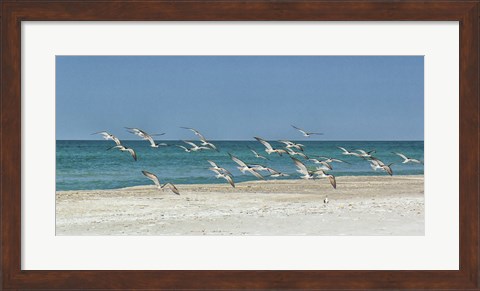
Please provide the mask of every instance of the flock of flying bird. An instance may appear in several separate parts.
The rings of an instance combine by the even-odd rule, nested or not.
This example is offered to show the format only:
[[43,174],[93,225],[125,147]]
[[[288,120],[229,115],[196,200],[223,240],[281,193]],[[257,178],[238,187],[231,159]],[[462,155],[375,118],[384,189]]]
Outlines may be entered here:
[[[278,142],[284,145],[280,148],[276,148],[269,142],[259,137],[253,137],[265,147],[265,151],[268,155],[272,154],[285,155],[289,156],[297,168],[297,172],[301,174],[300,178],[308,180],[310,179],[327,178],[334,189],[336,189],[336,179],[334,175],[328,173],[328,171],[333,169],[331,163],[349,163],[339,159],[322,156],[317,156],[317,158],[310,158],[304,152],[304,145],[287,140],[279,140]],[[282,177],[290,175],[259,164],[249,164],[229,153],[231,159],[238,165],[237,167],[243,174],[248,173],[263,181],[267,177]],[[358,157],[369,162],[372,169],[384,171],[390,175],[394,175],[391,166],[393,163],[387,165],[379,159],[373,156],[375,150],[367,151],[360,149],[350,151],[342,147],[337,147],[342,151],[342,155]],[[199,144],[189,141],[184,140],[185,145],[175,145],[188,153],[206,150],[213,150],[218,151],[218,149],[214,144],[210,142],[196,129],[187,127],[180,127],[191,131],[199,138]],[[134,150],[123,145],[117,137],[106,131],[101,131],[92,134],[101,134],[105,140],[113,140],[116,144],[106,150],[117,149],[123,152],[128,152],[136,162],[138,157]],[[215,173],[215,178],[223,178],[233,187],[235,187],[232,173],[211,160],[206,160],[210,165],[209,170]],[[157,148],[161,146],[171,146],[165,143],[156,143],[153,137],[166,134],[149,134],[140,129],[126,127],[127,131],[149,142],[151,148]],[[163,190],[166,186],[174,193],[178,195],[180,194],[179,190],[174,184],[169,182],[162,184],[157,176],[150,172],[143,170],[142,172],[148,179],[152,180],[158,189]],[[402,164],[413,163],[423,164],[423,162],[417,159],[410,158],[403,154],[398,152],[392,152],[403,159]],[[309,137],[313,135],[322,135],[322,133],[308,132],[302,129],[292,125],[292,127],[300,132],[305,137]],[[298,156],[317,165],[314,169],[310,169],[301,161],[294,156]],[[248,147],[257,159],[269,160],[267,157],[263,156],[253,149]],[[268,174],[264,176],[260,172],[267,172]]]

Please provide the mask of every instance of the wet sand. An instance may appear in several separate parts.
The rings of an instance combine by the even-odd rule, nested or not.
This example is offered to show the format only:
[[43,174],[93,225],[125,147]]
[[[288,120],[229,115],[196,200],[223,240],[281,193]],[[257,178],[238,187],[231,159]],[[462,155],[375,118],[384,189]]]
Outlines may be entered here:
[[[312,181],[296,180],[259,181],[238,183],[234,189],[229,184],[177,185],[182,195],[177,196],[167,190],[163,192],[151,185],[109,190],[62,191],[56,192],[56,235],[424,235],[424,176],[366,176],[364,177],[337,177],[337,189],[333,189],[326,179]],[[323,202],[328,195],[329,204]]]

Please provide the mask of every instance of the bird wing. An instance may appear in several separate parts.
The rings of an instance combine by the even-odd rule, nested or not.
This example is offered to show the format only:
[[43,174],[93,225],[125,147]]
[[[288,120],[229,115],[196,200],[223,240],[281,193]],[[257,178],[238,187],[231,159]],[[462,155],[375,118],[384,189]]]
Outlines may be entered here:
[[210,165],[214,167],[218,167],[218,165],[214,162],[210,160],[207,160],[208,163],[210,163]]
[[129,132],[139,136],[143,138],[143,135],[142,130],[141,130],[137,128],[133,128],[125,127]]
[[380,166],[379,162],[377,162],[379,161],[375,159],[372,159],[368,161],[372,164],[370,165],[376,166]]
[[363,150],[359,149],[360,150],[356,150],[362,154],[367,155],[367,152]]
[[382,165],[382,167],[391,177],[393,174],[393,172],[390,166],[384,165]]
[[302,129],[297,127],[293,125],[291,125],[291,126],[304,134],[307,134],[307,132]]
[[204,140],[200,140],[205,144],[203,145],[206,145],[210,147],[218,152],[218,150],[216,146],[214,144],[207,141],[203,139]]
[[302,162],[295,158],[291,157],[291,158],[297,167],[302,172],[300,173],[308,175],[309,173],[308,169],[307,168]]
[[162,188],[166,186],[168,186],[172,192],[178,195],[180,195],[180,193],[176,186],[174,184],[170,183],[167,183],[162,186],[160,187]]
[[232,176],[234,176],[230,173],[232,172],[230,172],[226,169],[222,167],[220,167],[220,171],[221,171],[226,174]]
[[113,135],[105,131],[100,131],[98,132],[92,133],[91,135],[101,134],[105,139],[111,139],[111,138]]
[[211,167],[208,169],[216,173],[217,174],[221,175],[220,171],[213,167]]
[[325,166],[329,169],[332,170],[332,166],[328,163],[324,161],[320,161],[320,165],[321,164]]
[[265,179],[263,176],[254,170],[252,169],[250,169],[249,172],[256,177],[263,180]]
[[116,145],[114,146],[113,146],[107,149],[108,150],[115,148],[117,148],[121,149],[125,147],[122,145]]
[[189,151],[190,150],[185,147],[181,145],[176,145],[176,146],[181,148],[185,150],[185,151]]
[[115,142],[117,146],[120,145],[121,145],[121,141],[115,136],[110,134],[111,139]]
[[228,175],[224,175],[224,179],[226,179],[229,183],[231,186],[235,188],[235,185],[232,177]]
[[349,151],[342,147],[339,147],[338,145],[339,150],[340,149],[345,153],[349,153]]
[[272,150],[273,150],[272,146],[270,145],[271,144],[261,138],[257,137],[254,137],[255,139],[264,145],[267,149]]
[[336,181],[335,176],[331,175],[328,175],[328,178],[330,182],[334,189],[336,189]]
[[295,143],[290,142],[292,141],[284,140],[279,140],[280,143],[283,143],[288,146],[288,145],[292,145]]
[[144,170],[142,170],[142,174],[146,176],[148,179],[152,180],[155,184],[156,185],[159,187],[161,187],[160,182],[157,176],[154,174]]
[[396,152],[392,152],[395,154],[401,157],[406,160],[408,159],[404,154]]
[[155,142],[151,136],[147,134],[148,135],[145,135],[144,139],[149,141],[152,146],[155,146],[156,145]]
[[193,128],[186,127],[182,127],[180,128],[191,130],[194,134],[198,136],[200,140],[205,141],[206,141],[205,137],[197,130]]
[[231,159],[240,166],[244,167],[248,167],[246,163],[234,156],[230,154],[229,154]]
[[134,159],[136,161],[137,161],[137,157],[136,153],[132,148],[128,148],[127,150],[131,155]]
[[195,148],[198,147],[195,143],[187,141],[182,141],[185,143],[190,145]]

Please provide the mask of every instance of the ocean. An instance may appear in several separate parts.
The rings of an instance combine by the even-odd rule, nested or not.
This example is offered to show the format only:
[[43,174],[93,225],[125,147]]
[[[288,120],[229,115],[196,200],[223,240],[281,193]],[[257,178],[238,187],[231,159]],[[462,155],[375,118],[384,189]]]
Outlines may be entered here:
[[[139,160],[135,162],[128,152],[122,152],[116,149],[108,150],[115,143],[110,140],[87,140],[83,141],[75,140],[56,140],[56,191],[72,190],[111,189],[152,184],[140,171],[145,170],[156,174],[162,183],[171,182],[175,184],[203,184],[226,183],[225,179],[217,179],[212,171],[207,169],[211,166],[206,160],[213,160],[220,166],[229,170],[234,176],[234,182],[257,180],[249,173],[243,174],[236,168],[236,164],[230,159],[228,152],[248,163],[261,164],[290,175],[275,179],[298,179],[299,175],[292,161],[287,155],[267,154],[263,145],[256,141],[210,141],[218,147],[218,152],[211,150],[189,153],[180,148],[172,145],[186,145],[180,141],[162,141],[172,146],[151,148],[146,140],[122,140],[123,145],[135,149]],[[409,157],[424,160],[424,141],[297,141],[305,146],[305,154],[312,158],[319,155],[341,159],[349,163],[332,163],[333,168],[329,173],[338,176],[353,176],[388,175],[382,171],[373,171],[368,162],[360,158],[342,155],[342,151],[337,146],[343,147],[349,150],[363,149],[367,150],[376,150],[375,156],[387,164],[392,163],[393,175],[423,175],[424,169],[423,165],[414,163],[402,164],[402,159],[391,152],[402,152]],[[249,147],[255,150],[270,160],[259,159],[254,156]],[[316,165],[296,156],[300,160],[313,169]],[[281,143],[271,142],[275,148],[281,147]]]

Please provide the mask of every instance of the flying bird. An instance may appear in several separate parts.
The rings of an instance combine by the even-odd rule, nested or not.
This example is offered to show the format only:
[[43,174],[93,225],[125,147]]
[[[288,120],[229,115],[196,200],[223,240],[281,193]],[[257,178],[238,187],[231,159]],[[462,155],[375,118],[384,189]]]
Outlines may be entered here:
[[226,180],[234,189],[235,187],[235,185],[232,177],[229,175],[225,173],[221,172],[218,170],[212,167],[210,168],[209,169],[215,173],[216,173],[216,176],[215,176],[218,180],[218,178],[222,178]]
[[264,177],[260,174],[253,168],[248,165],[244,162],[238,158],[234,156],[229,153],[230,158],[236,163],[240,166],[236,168],[238,168],[242,173],[248,172],[258,178],[264,180]]
[[113,140],[116,144],[117,145],[121,145],[121,143],[119,139],[112,134],[109,133],[105,131],[99,131],[101,132],[92,133],[92,135],[99,134],[101,134],[105,140]]
[[163,191],[165,187],[167,187],[174,193],[178,195],[180,195],[180,193],[179,191],[174,184],[170,183],[169,182],[162,185],[159,180],[157,176],[154,174],[144,170],[142,170],[142,174],[146,176],[148,179],[152,180],[157,187],[158,189]]
[[409,158],[403,154],[401,153],[396,152],[392,152],[392,153],[397,155],[404,159],[405,160],[401,163],[407,163],[411,162],[414,163],[418,163],[423,164],[423,162],[419,160],[411,158]]
[[182,127],[180,128],[186,129],[191,131],[197,136],[198,136],[202,146],[206,146],[217,151],[218,151],[216,146],[212,143],[211,143],[197,130],[193,128],[186,127]]
[[277,171],[271,168],[266,169],[270,172],[269,178],[270,177],[274,177],[272,178],[280,177],[284,177],[289,176],[288,174]]
[[284,143],[286,148],[290,149],[293,148],[298,149],[296,150],[304,151],[303,146],[305,145],[301,144],[298,144],[294,142],[286,140],[279,140],[280,143]]
[[308,160],[310,158],[302,152],[297,152],[291,149],[287,148],[286,149],[286,150],[289,156],[293,156],[298,155]]
[[260,164],[249,164],[250,167],[256,171],[268,171],[270,168]]
[[175,145],[180,148],[181,148],[186,152],[191,152],[191,150],[182,145]]
[[358,151],[360,153],[360,157],[365,158],[370,158],[372,157],[372,153],[374,153],[377,151],[373,150],[366,152],[365,150],[359,149],[355,151]]
[[320,178],[324,177],[328,178],[330,183],[335,190],[336,188],[336,179],[334,175],[328,174],[323,171],[324,170],[318,170],[318,169],[314,172],[316,176]]
[[311,158],[307,160],[314,162],[316,164],[320,164],[326,167],[327,169],[332,170],[332,166],[327,162],[325,161],[321,161],[317,159]]
[[308,132],[300,128],[293,125],[290,125],[294,128],[302,133],[304,137],[310,137],[312,135],[323,135],[323,133]]
[[335,162],[344,163],[351,164],[347,162],[339,159],[333,158],[322,156],[317,156],[318,158],[323,159],[324,162],[330,163]]
[[306,166],[300,161],[297,159],[293,157],[291,157],[292,160],[295,164],[298,169],[297,170],[298,173],[302,174],[301,178],[304,179],[308,180],[309,179],[314,179],[314,172],[308,170]]
[[166,133],[157,134],[153,134],[151,135],[142,130],[137,128],[133,128],[125,127],[126,128],[128,132],[132,133],[140,137],[145,140],[149,141],[151,147],[156,148],[157,148],[160,146],[167,146],[167,144],[161,143],[155,143],[155,142],[152,136],[158,136],[163,135]]
[[208,160],[206,161],[213,167],[209,169],[213,169],[220,172],[228,175],[233,176],[229,171],[222,167],[219,167],[214,161]]
[[135,161],[137,161],[137,156],[135,151],[131,148],[126,147],[120,144],[112,147],[106,150],[114,149],[114,148],[118,149],[123,152],[129,152]]
[[371,166],[374,171],[375,171],[378,169],[380,169],[386,172],[391,176],[393,175],[393,172],[391,168],[391,165],[393,165],[393,163],[386,165],[380,160],[374,157],[371,157],[373,158],[369,160]]
[[345,155],[349,155],[359,157],[363,157],[360,154],[352,151],[349,151],[342,147],[337,147],[343,151],[342,154]]
[[249,146],[248,146],[250,150],[255,156],[257,158],[269,160],[269,159],[261,155]]
[[203,146],[199,146],[192,142],[188,141],[183,141],[183,142],[192,146],[189,150],[189,152],[194,152],[204,150],[211,150],[211,148],[209,147]]
[[279,154],[281,156],[286,153],[287,153],[287,151],[282,149],[274,149],[271,145],[270,143],[263,139],[259,137],[254,137],[254,138],[265,146],[265,150],[268,154],[275,153]]

